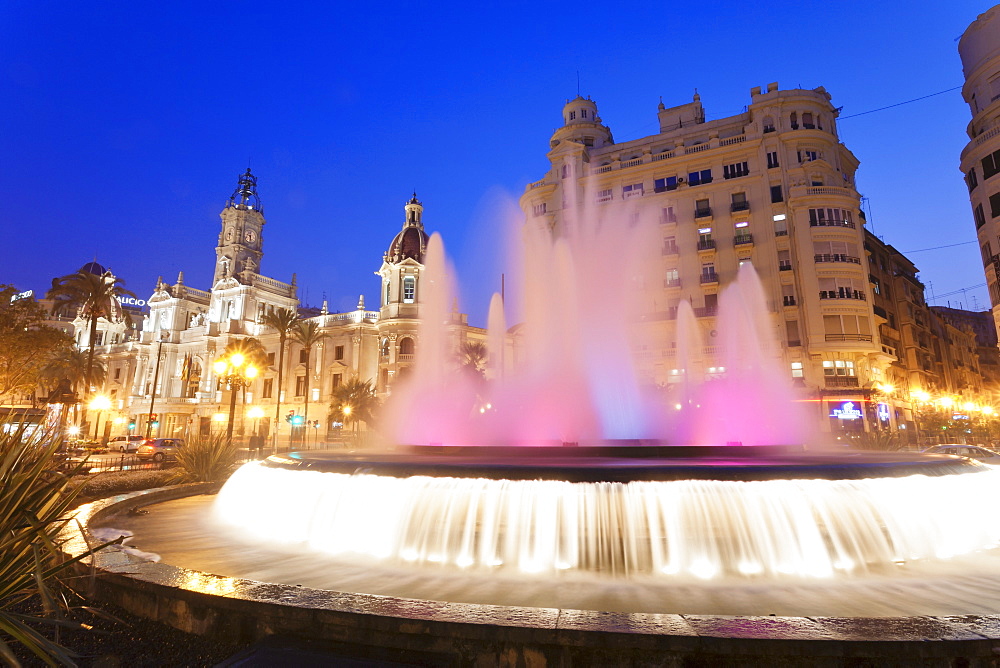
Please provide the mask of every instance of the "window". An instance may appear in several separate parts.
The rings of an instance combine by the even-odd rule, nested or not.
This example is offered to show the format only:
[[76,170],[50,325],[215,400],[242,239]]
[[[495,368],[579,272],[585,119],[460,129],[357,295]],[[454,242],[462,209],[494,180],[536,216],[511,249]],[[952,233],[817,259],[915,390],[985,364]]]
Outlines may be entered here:
[[712,214],[708,199],[701,199],[695,201],[695,218],[711,216]]
[[809,129],[815,129],[815,125],[813,121],[813,114],[810,112],[804,112],[802,116],[802,123],[804,128]]
[[969,191],[971,192],[977,187],[978,183],[976,172],[974,166],[966,175],[966,181]]
[[309,352],[305,349],[299,350],[299,363],[304,364],[308,363]]
[[847,315],[823,315],[824,328],[827,341],[871,341],[871,323],[867,316]]
[[540,216],[546,213],[547,209],[547,204],[545,203],[534,204],[532,209],[534,217]]
[[995,218],[1000,216],[1000,193],[996,193],[989,197],[989,201],[991,209],[991,217]]
[[790,125],[791,129],[798,129],[799,125],[798,124],[798,118],[796,112],[792,112],[790,115]]
[[981,161],[981,165],[983,172],[983,179],[986,180],[1000,172],[1000,149],[984,157]]
[[673,206],[669,206],[661,208],[661,222],[666,223],[676,223],[677,219],[675,211]]
[[569,114],[569,120],[571,120],[571,121],[576,119],[576,113],[575,111],[571,111]]
[[268,366],[273,366],[275,363],[275,353],[273,352],[269,352],[271,353],[267,353],[266,362]]
[[581,118],[587,118],[587,111],[586,109],[582,109],[580,110]]
[[414,354],[414,342],[412,338],[407,337],[400,340],[399,347],[399,353],[402,355],[410,355]]
[[791,377],[796,378],[802,378],[804,374],[802,362],[791,362]]
[[741,192],[731,194],[731,212],[747,211],[750,207],[746,197],[746,193]]
[[262,398],[271,398],[273,393],[273,379],[269,378],[263,380],[262,394]]
[[778,250],[778,260],[779,270],[782,271],[791,270],[792,266],[790,256],[790,250]]
[[403,299],[404,303],[414,303],[415,299],[415,288],[416,278],[412,276],[406,276],[403,280]]
[[607,202],[612,201],[613,197],[613,193],[612,189],[605,189],[597,192],[596,201],[599,203],[603,203]]
[[121,369],[120,367],[116,367],[114,371],[114,380],[118,380],[120,377],[121,373]]
[[763,132],[766,133],[775,132],[775,126],[773,117],[768,116],[763,119]]
[[295,392],[295,396],[299,397],[305,395],[306,383],[306,376],[296,376]]
[[666,178],[655,179],[654,184],[654,192],[658,192],[671,191],[677,188],[677,176],[664,177]]
[[809,214],[810,226],[837,226],[854,228],[853,215],[852,211],[843,209],[833,208],[820,208],[816,209],[809,209]]
[[387,305],[390,303],[390,286],[391,284],[387,281],[384,286],[384,304]]
[[768,169],[777,168],[779,165],[778,154],[775,150],[774,152],[767,152],[767,165]]
[[713,181],[711,169],[691,172],[688,175],[688,179],[689,185],[693,186],[710,183]]
[[594,137],[590,136],[585,136],[582,138],[582,142],[584,146],[591,147],[594,145]]
[[643,183],[636,183],[623,186],[622,191],[622,195],[623,199],[628,199],[634,197],[641,197],[643,194]]
[[664,238],[663,247],[663,254],[667,255],[678,254],[678,248],[676,242],[676,237],[670,236]]
[[770,187],[771,203],[778,203],[783,202],[783,194],[781,185],[774,185]]
[[730,164],[723,167],[724,179],[738,178],[749,174],[748,164],[747,160],[742,162]]
[[680,281],[679,272],[677,269],[669,269],[666,271],[664,285],[666,287],[676,287],[680,285]]
[[788,236],[787,226],[787,222],[783,216],[779,219],[775,218],[774,224],[775,236]]
[[789,347],[796,347],[801,346],[801,340],[799,332],[798,321],[796,320],[788,320],[786,323],[786,339]]
[[798,150],[798,161],[802,163],[814,161],[818,159],[819,153],[815,150]]
[[869,275],[869,282],[872,286],[873,293],[877,295],[881,295],[882,293],[881,283],[878,278],[872,275]]
[[335,390],[342,385],[342,374],[338,373],[337,374],[333,374],[332,379],[332,390]]
[[782,284],[781,288],[782,290],[782,296],[783,306],[794,306],[796,302],[794,291],[794,286],[791,284]]
[[[990,264],[992,260],[991,243],[988,241],[982,245],[981,250],[982,259],[984,266]],[[118,369],[116,369],[116,380],[118,376]]]
[[982,204],[980,204],[975,207],[974,212],[975,221],[977,230],[982,227],[986,223]]
[[703,263],[701,274],[701,283],[713,282],[717,282],[718,278],[714,264],[715,263]]
[[860,258],[857,244],[844,241],[813,241],[815,262],[852,262],[856,264],[860,264]]
[[715,242],[712,237],[712,228],[708,227],[698,229],[699,235],[698,250],[709,250],[715,248]]
[[824,376],[855,376],[854,362],[845,360],[823,360]]

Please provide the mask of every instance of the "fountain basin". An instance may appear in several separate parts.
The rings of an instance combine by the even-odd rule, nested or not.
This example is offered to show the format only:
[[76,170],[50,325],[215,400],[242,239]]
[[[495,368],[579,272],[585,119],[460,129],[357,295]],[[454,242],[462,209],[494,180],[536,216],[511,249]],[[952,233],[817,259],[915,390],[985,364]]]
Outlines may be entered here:
[[[95,583],[97,597],[185,631],[229,641],[250,642],[275,635],[321,643],[343,655],[428,665],[514,664],[519,661],[532,665],[636,665],[696,659],[706,663],[724,662],[728,665],[759,665],[764,662],[798,665],[807,657],[810,666],[825,662],[835,665],[866,660],[897,665],[953,665],[954,658],[987,665],[1000,645],[1000,615],[897,616],[872,618],[853,616],[753,616],[623,613],[539,607],[500,606],[418,600],[323,590],[222,576],[173,564],[144,562],[122,552],[105,551],[90,558],[98,573]],[[84,533],[73,522],[64,529],[65,551],[73,557],[86,551],[90,528],[134,508],[212,491],[209,485],[157,489],[121,495],[82,506],[77,514]]]

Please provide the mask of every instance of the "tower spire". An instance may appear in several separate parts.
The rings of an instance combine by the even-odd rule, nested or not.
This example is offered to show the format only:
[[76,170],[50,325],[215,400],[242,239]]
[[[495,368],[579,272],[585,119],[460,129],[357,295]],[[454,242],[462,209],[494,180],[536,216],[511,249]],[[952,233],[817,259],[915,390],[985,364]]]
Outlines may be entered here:
[[227,202],[227,207],[236,208],[245,208],[257,211],[262,212],[262,208],[257,191],[257,178],[251,173],[251,169],[248,167],[245,173],[241,174],[238,179],[238,184],[236,189]]

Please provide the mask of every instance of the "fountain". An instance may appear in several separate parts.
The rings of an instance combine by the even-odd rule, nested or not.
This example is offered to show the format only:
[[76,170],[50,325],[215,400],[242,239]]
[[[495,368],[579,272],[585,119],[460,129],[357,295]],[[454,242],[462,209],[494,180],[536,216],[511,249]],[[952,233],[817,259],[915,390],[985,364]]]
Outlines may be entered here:
[[[890,453],[871,454],[823,449],[810,436],[807,417],[781,367],[770,315],[757,276],[748,262],[722,294],[711,349],[689,303],[677,307],[667,387],[653,385],[637,358],[649,337],[662,335],[665,324],[649,314],[657,302],[655,247],[655,225],[642,215],[621,226],[588,213],[555,242],[546,231],[527,229],[518,365],[504,364],[506,313],[495,297],[490,310],[491,382],[452,371],[449,271],[440,237],[431,237],[422,280],[422,331],[416,371],[394,391],[385,425],[392,445],[380,451],[291,453],[244,465],[213,498],[187,497],[159,504],[149,516],[103,520],[134,531],[143,547],[189,569],[171,577],[198,592],[239,599],[242,583],[267,582],[356,596],[336,610],[428,621],[427,601],[446,607],[448,625],[476,619],[526,630],[552,609],[592,612],[577,630],[604,634],[607,614],[620,613],[615,625],[632,628],[638,615],[661,615],[652,636],[676,637],[673,615],[700,634],[692,615],[827,617],[1000,614],[1000,580],[990,575],[997,565],[1000,525],[990,512],[970,514],[957,509],[992,509],[1000,498],[1000,472],[971,460]],[[950,629],[924,633],[982,640],[982,632]],[[785,637],[814,632],[816,621],[801,621]],[[527,630],[519,648],[545,644]],[[768,637],[769,622],[760,622],[755,638]],[[826,638],[853,639],[826,628]],[[298,599],[284,587],[280,601]],[[969,588],[984,594],[972,603]]]

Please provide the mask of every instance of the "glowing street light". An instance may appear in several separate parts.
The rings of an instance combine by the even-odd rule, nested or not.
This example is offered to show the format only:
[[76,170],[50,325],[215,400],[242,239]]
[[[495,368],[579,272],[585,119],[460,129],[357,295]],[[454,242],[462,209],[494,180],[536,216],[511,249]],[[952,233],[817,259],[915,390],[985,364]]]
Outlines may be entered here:
[[928,392],[921,390],[916,390],[911,392],[911,396],[919,402],[925,403],[930,402],[931,396]]
[[252,381],[259,373],[258,369],[247,361],[246,357],[241,353],[237,352],[232,354],[228,358],[224,357],[214,362],[213,368],[220,379],[227,384],[231,392],[231,397],[226,437],[231,441],[232,437],[236,400],[239,389],[249,386]]
[[95,421],[94,441],[98,440],[98,432],[100,425],[101,412],[111,409],[111,401],[107,396],[101,395],[95,395],[87,407],[91,410],[97,411],[97,418]]

